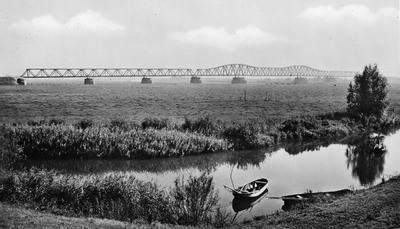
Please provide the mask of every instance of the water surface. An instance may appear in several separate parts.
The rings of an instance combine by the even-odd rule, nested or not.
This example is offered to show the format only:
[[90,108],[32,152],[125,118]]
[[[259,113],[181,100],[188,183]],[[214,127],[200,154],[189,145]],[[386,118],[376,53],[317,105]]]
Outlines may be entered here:
[[[400,172],[400,154],[400,130],[384,136],[382,143],[387,149],[380,153],[373,152],[366,136],[355,138],[337,139],[333,144],[326,140],[311,142],[299,142],[273,148],[261,150],[214,153],[205,155],[177,158],[142,160],[109,160],[31,161],[26,164],[56,169],[68,173],[91,174],[99,174],[111,172],[122,172],[133,173],[139,179],[148,181],[152,180],[167,188],[173,184],[174,179],[182,175],[186,177],[190,174],[195,175],[207,171],[213,176],[215,187],[218,191],[221,198],[220,203],[227,211],[234,213],[231,204],[233,196],[224,189],[222,185],[237,186],[265,176],[269,181],[267,197],[277,197],[309,191],[331,191],[350,188],[361,188],[376,184],[383,179]],[[250,219],[255,216],[280,211],[283,204],[282,200],[264,198],[249,211],[242,212],[238,220]]]

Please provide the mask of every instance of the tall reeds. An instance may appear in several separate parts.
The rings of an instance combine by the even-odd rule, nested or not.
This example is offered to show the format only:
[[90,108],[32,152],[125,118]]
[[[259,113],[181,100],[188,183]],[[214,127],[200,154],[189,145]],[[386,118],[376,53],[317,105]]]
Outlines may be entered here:
[[213,178],[204,173],[198,177],[192,176],[185,182],[183,177],[177,178],[172,189],[166,189],[153,182],[144,182],[127,173],[112,173],[101,175],[64,175],[51,171],[36,169],[28,171],[6,171],[0,174],[0,201],[16,204],[24,204],[24,206],[69,216],[88,216],[134,222],[138,220],[142,221],[186,225],[212,224],[212,213],[218,202],[218,194],[214,191]]
[[183,123],[179,124],[165,118],[147,118],[140,124],[128,120],[114,119],[105,123],[98,123],[88,120],[83,120],[73,125],[69,125],[59,120],[52,120],[45,122],[12,125],[2,124],[1,136],[7,144],[7,153],[3,149],[2,157],[6,155],[15,154],[15,158],[147,158],[180,156],[220,151],[232,149],[252,149],[272,146],[286,140],[313,139],[318,139],[343,136],[367,129],[377,129],[400,125],[399,115],[389,114],[379,119],[372,117],[357,117],[353,115],[341,112],[333,112],[315,116],[303,116],[286,119],[256,119],[239,122],[228,122],[213,119],[207,116],[196,119],[185,118]]
[[12,146],[14,151],[19,150],[28,158],[87,158],[91,157],[114,158],[164,157],[190,155],[225,150],[229,149],[229,145],[226,140],[209,137],[199,134],[194,133],[182,132],[175,130],[135,129],[125,130],[118,128],[111,128],[100,126],[89,127],[85,129],[75,127],[71,125],[46,125],[40,126],[18,125],[16,126],[4,126],[5,135]]
[[170,191],[175,203],[171,206],[177,214],[176,216],[176,220],[179,224],[190,225],[197,225],[203,222],[209,222],[211,221],[209,213],[217,204],[219,199],[218,194],[214,191],[213,178],[203,173],[199,177],[189,176],[188,180],[185,183],[184,177],[178,178],[174,180],[175,187]]

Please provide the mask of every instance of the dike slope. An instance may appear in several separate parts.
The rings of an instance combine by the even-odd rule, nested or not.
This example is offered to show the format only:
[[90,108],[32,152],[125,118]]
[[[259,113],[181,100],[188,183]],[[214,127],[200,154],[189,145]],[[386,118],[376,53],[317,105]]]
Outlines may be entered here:
[[18,80],[13,77],[0,77],[0,85],[18,85],[17,81]]

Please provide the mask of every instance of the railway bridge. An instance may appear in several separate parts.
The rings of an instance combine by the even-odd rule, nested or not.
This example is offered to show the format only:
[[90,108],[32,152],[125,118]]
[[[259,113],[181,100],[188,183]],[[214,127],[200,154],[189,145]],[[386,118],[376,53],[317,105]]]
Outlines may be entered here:
[[232,83],[246,83],[245,76],[274,76],[278,77],[285,76],[294,76],[298,78],[309,77],[318,77],[331,78],[335,79],[341,77],[352,77],[357,73],[354,71],[328,71],[315,69],[304,65],[297,65],[286,67],[258,67],[242,64],[229,64],[211,68],[199,69],[195,70],[184,68],[29,68],[20,76],[23,78],[64,78],[85,77],[85,84],[93,84],[94,82],[93,77],[142,77],[142,83],[152,83],[151,77],[191,76],[191,83],[201,83],[201,77],[216,76],[223,76],[232,77],[233,75]]

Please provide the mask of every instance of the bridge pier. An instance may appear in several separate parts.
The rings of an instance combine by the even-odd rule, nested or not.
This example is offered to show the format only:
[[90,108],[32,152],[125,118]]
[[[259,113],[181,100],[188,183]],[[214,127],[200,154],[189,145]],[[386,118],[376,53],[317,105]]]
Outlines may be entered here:
[[145,76],[145,77],[142,78],[141,83],[142,84],[152,84],[152,79]]
[[245,77],[240,77],[236,76],[232,79],[231,84],[247,84],[247,79],[246,81]]
[[308,84],[308,79],[307,78],[297,77],[293,80],[294,85],[295,84]]
[[17,84],[20,85],[27,85],[27,81],[23,78],[18,78],[17,80]]
[[190,82],[192,84],[201,84],[202,83],[201,78],[201,77],[196,76],[192,76]]
[[95,81],[91,78],[87,77],[89,78],[84,79],[84,85],[94,85],[95,83]]
[[325,77],[324,82],[337,82],[337,79],[335,77],[329,76],[327,77]]

